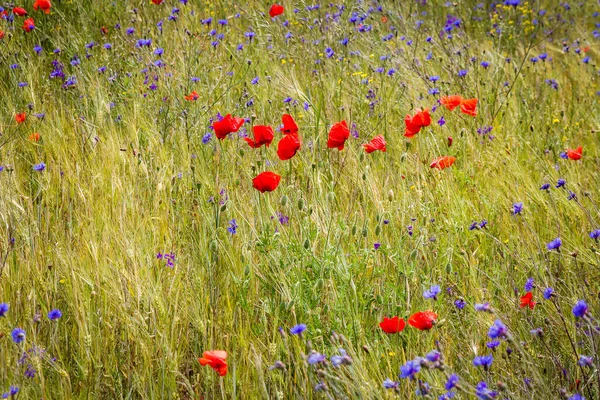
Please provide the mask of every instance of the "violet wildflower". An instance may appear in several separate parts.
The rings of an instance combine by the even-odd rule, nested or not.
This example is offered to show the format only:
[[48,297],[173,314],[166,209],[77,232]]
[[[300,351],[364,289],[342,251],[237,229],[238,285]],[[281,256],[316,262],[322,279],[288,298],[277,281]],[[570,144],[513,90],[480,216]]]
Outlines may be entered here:
[[491,391],[488,387],[487,383],[483,381],[482,381],[477,384],[476,389],[476,395],[479,399],[484,400],[489,400],[494,398],[497,397],[497,392],[493,391]]
[[528,278],[524,286],[525,292],[531,292],[534,286],[534,279],[532,278]]
[[491,307],[488,301],[485,303],[476,303],[474,307],[476,311],[485,312],[491,312]]
[[556,188],[560,188],[565,186],[566,182],[563,178],[559,178],[557,182]]
[[446,124],[446,120],[445,120],[444,116],[440,116],[442,117],[437,121],[437,124],[440,126],[444,126]]
[[578,365],[583,367],[585,366],[589,367],[593,367],[593,358],[588,356],[582,355],[580,355],[580,357],[578,361]]
[[590,232],[589,237],[593,239],[597,242],[599,241],[600,237],[600,229],[597,229]]
[[549,300],[554,294],[554,289],[550,287],[546,287],[543,292],[543,296],[545,300]]
[[45,170],[46,166],[46,164],[42,162],[33,166],[33,170],[36,171],[40,172]]
[[312,365],[324,362],[326,360],[326,356],[315,351],[313,351],[307,358],[307,360],[308,364]]
[[550,187],[550,184],[548,183],[544,183],[540,188],[540,190],[543,190],[548,191]]
[[520,215],[522,211],[523,205],[523,203],[522,202],[518,202],[513,204],[513,208],[512,215]]
[[432,285],[430,288],[423,293],[424,298],[428,299],[432,299],[437,300],[437,297],[441,290],[439,285]]
[[233,220],[229,221],[229,226],[227,229],[228,232],[232,235],[236,234],[238,225],[237,226],[236,219],[231,219]]
[[5,303],[0,303],[0,317],[5,317],[9,310],[9,304]]
[[556,238],[547,244],[547,249],[550,250],[559,250],[562,244],[562,240],[560,238]]
[[498,319],[494,321],[494,322],[491,326],[488,332],[488,336],[492,339],[503,338],[507,338],[508,336],[508,330],[506,326]]
[[301,335],[307,328],[306,324],[298,324],[296,325],[290,329],[290,333],[294,335]]
[[577,318],[582,318],[588,314],[588,306],[585,300],[579,300],[572,309],[572,311],[573,315]]
[[455,307],[460,310],[464,309],[466,302],[462,299],[456,299],[454,302]]
[[420,371],[421,367],[421,360],[417,358],[418,359],[407,361],[402,367],[401,365],[400,372],[401,370],[399,377],[404,379],[406,378],[410,378],[408,379],[413,380],[417,373]]
[[447,381],[445,385],[445,389],[449,391],[456,387],[458,385],[459,379],[458,375],[457,375],[453,373],[449,376]]
[[18,344],[23,342],[25,340],[26,334],[24,330],[20,328],[14,328],[12,332],[11,331],[11,336],[13,341]]
[[386,389],[396,389],[398,388],[400,383],[396,381],[392,381],[391,379],[387,378],[383,383],[383,387]]
[[55,321],[61,318],[62,316],[62,312],[58,309],[54,309],[50,311],[49,311],[47,315],[47,316],[50,320]]
[[484,355],[482,356],[476,356],[473,361],[473,365],[475,366],[479,366],[483,367],[487,371],[493,362],[493,356],[491,355]]

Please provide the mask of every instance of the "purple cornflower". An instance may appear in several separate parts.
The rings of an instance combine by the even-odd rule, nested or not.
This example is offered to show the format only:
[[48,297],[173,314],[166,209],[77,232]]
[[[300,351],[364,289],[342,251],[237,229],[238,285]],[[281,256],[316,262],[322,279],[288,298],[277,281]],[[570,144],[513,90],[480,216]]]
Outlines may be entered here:
[[401,365],[400,372],[401,370],[399,377],[405,379],[403,378],[408,378],[411,380],[413,380],[417,373],[420,371],[421,367],[421,360],[417,358],[418,359],[406,361],[408,362],[402,366]]
[[521,214],[523,206],[523,204],[522,202],[518,202],[513,204],[513,208],[512,215],[517,215]]
[[483,356],[476,356],[473,361],[473,365],[476,366],[480,366],[484,367],[485,370],[489,369],[489,368],[493,362],[493,356],[491,355],[485,355]]
[[335,54],[335,52],[329,47],[325,49],[325,56],[328,58],[332,58]]
[[258,84],[259,82],[259,77],[257,76],[255,77],[251,80],[251,84],[254,85]]
[[543,190],[548,191],[550,187],[550,184],[548,183],[544,183],[540,188],[540,190]]
[[476,389],[476,395],[479,399],[484,400],[489,400],[494,398],[497,397],[497,392],[493,391],[491,391],[488,387],[487,383],[483,381],[482,381],[477,384]]
[[456,308],[461,310],[465,308],[466,302],[462,299],[456,299],[454,302],[454,304]]
[[9,310],[9,304],[5,303],[0,303],[0,317],[5,317]]
[[396,389],[398,388],[400,383],[396,381],[392,381],[391,379],[387,378],[383,383],[383,387],[386,389]]
[[494,322],[491,326],[488,332],[488,336],[492,339],[502,338],[506,338],[508,335],[508,330],[506,326],[498,319],[494,321]]
[[33,170],[36,171],[40,172],[45,170],[46,166],[46,164],[42,162],[33,166]]
[[431,351],[425,355],[425,359],[430,362],[433,363],[434,363],[438,362],[441,358],[441,354],[440,352],[436,350],[433,350]]
[[593,367],[593,358],[588,356],[582,355],[580,355],[580,357],[578,361],[578,365],[581,366]]
[[228,232],[232,235],[236,234],[238,225],[237,226],[236,219],[231,219],[233,220],[229,221],[229,226],[227,229]]
[[446,124],[446,120],[445,120],[444,116],[440,116],[442,117],[437,121],[437,124],[440,126],[444,126]]
[[458,75],[459,77],[463,77],[467,75],[468,71],[469,70],[463,69],[461,70],[459,70]]
[[473,230],[477,229],[478,227],[478,223],[477,221],[473,221],[469,227],[468,230],[472,231]]
[[341,348],[339,350],[340,355],[331,356],[330,358],[331,362],[334,367],[337,367],[341,365],[348,365],[352,364],[352,360],[350,356],[348,356],[345,350]]
[[202,139],[202,143],[205,144],[209,143],[212,137],[212,134],[209,132],[204,135]]
[[298,324],[296,325],[290,329],[290,333],[294,335],[301,335],[307,328],[306,324]]
[[547,249],[550,250],[559,250],[562,244],[562,240],[560,238],[556,238],[547,244]]
[[543,296],[545,300],[549,300],[553,295],[554,293],[554,289],[550,287],[546,287],[543,292]]
[[600,229],[597,229],[590,232],[589,237],[593,239],[597,242],[599,241],[600,237]]
[[449,391],[456,387],[459,381],[459,376],[453,373],[449,376],[447,381],[445,385],[445,389]]
[[563,178],[559,178],[557,182],[556,188],[560,188],[565,186],[566,182]]
[[313,365],[315,364],[324,362],[326,360],[326,356],[317,352],[313,351],[307,358],[307,360],[308,364]]
[[588,311],[588,306],[585,300],[579,300],[572,309],[572,311],[573,315],[577,318],[581,318],[587,315]]
[[379,242],[375,242],[377,243],[374,243],[374,250],[378,250],[380,248],[381,244]]
[[525,292],[531,292],[534,286],[534,279],[532,278],[528,278],[524,286]]
[[479,64],[484,68],[488,68],[490,65],[490,63],[486,61],[483,61]]
[[432,285],[430,288],[423,293],[424,298],[428,299],[432,299],[437,300],[437,296],[441,291],[440,286],[438,285]]
[[11,336],[13,341],[18,344],[24,341],[26,336],[26,334],[24,330],[20,328],[14,328],[12,332],[11,331]]
[[494,340],[487,343],[486,342],[486,347],[491,349],[495,349],[497,347],[501,344],[501,342],[497,340]]
[[474,307],[476,311],[486,312],[490,312],[491,311],[491,307],[488,301],[485,303],[476,303]]
[[47,316],[50,320],[55,321],[61,318],[62,316],[62,312],[58,309],[54,309],[50,311],[49,311],[47,315]]

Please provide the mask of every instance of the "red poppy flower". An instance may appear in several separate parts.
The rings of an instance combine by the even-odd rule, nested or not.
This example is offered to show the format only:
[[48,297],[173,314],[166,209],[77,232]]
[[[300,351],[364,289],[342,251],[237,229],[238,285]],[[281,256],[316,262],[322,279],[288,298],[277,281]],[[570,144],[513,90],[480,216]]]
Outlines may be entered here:
[[274,191],[278,186],[281,179],[281,176],[275,173],[267,171],[260,174],[253,179],[253,187],[261,192],[261,193]]
[[391,318],[384,317],[383,321],[379,325],[384,332],[388,334],[392,334],[399,333],[403,331],[406,325],[405,320],[396,316]]
[[406,115],[405,120],[406,129],[404,136],[410,138],[414,137],[421,129],[423,127],[429,126],[431,123],[431,117],[428,109],[422,110],[424,111],[418,110],[414,116]]
[[386,142],[383,136],[382,135],[378,135],[371,140],[370,143],[364,144],[363,143],[363,147],[367,153],[371,153],[375,151],[379,150],[383,152],[386,152]]
[[25,112],[21,113],[17,113],[15,116],[15,121],[20,124],[26,121],[27,116]]
[[420,330],[428,330],[432,328],[434,324],[437,319],[437,314],[431,311],[426,311],[422,312],[418,312],[410,316],[408,322],[410,325]]
[[344,145],[350,134],[350,132],[348,128],[345,120],[335,124],[331,127],[327,144],[328,148],[336,148],[340,151],[344,149]]
[[162,4],[164,0],[151,0],[153,4],[158,5]]
[[34,10],[43,10],[46,14],[50,14],[51,4],[50,0],[36,0],[33,5]]
[[199,94],[195,91],[193,91],[188,95],[184,96],[185,100],[190,101],[194,101],[198,99],[199,98]]
[[212,351],[207,351],[203,353],[203,357],[198,359],[200,364],[203,366],[207,365],[214,369],[221,376],[225,376],[227,373],[227,362],[226,364],[227,353],[226,351],[218,350],[214,350]]
[[269,12],[270,17],[273,18],[284,13],[284,7],[281,5],[277,4],[273,4],[270,9]]
[[581,159],[583,150],[582,146],[579,146],[578,148],[574,150],[572,149],[567,149],[566,151],[568,158],[573,160],[577,160]]
[[0,31],[0,39],[1,41],[4,37],[5,35],[5,32],[1,30]]
[[296,134],[285,135],[278,143],[277,154],[281,160],[287,160],[292,158],[300,148],[301,144],[299,136]]
[[441,170],[442,170],[451,166],[452,166],[456,159],[455,157],[449,156],[440,156],[433,160],[434,161],[430,164],[430,168],[435,168]]
[[460,106],[460,109],[462,113],[472,116],[477,116],[476,106],[477,106],[478,101],[477,97],[472,99],[464,99]]
[[464,99],[459,95],[452,95],[450,96],[445,96],[440,98],[440,103],[445,106],[448,110],[453,111],[456,107],[460,106]]
[[222,140],[229,134],[238,131],[245,121],[243,118],[235,118],[228,114],[220,121],[214,122],[212,126],[218,139]]
[[41,140],[41,135],[39,133],[35,132],[30,135],[28,139],[33,142],[39,142],[40,138]]
[[20,16],[20,17],[25,16],[28,14],[26,10],[24,8],[18,7],[16,7],[12,10],[15,15]]
[[448,147],[451,147],[453,143],[453,139],[450,135],[447,139],[448,145]]
[[536,302],[532,300],[533,296],[532,292],[528,292],[520,298],[520,306],[521,308],[530,307],[528,308],[533,309],[536,304]]
[[30,32],[35,28],[35,24],[33,18],[29,18],[25,20],[23,24],[22,29],[26,31],[26,32]]
[[298,133],[298,127],[291,115],[287,114],[282,115],[282,120],[283,126],[282,133],[285,135],[290,134],[294,134]]
[[103,35],[107,35],[109,31],[107,27],[103,26],[100,29],[101,34]]
[[253,148],[258,148],[265,144],[268,148],[269,147],[274,137],[273,129],[269,126],[264,126],[260,125],[258,126],[253,126],[254,140],[248,137],[243,139]]

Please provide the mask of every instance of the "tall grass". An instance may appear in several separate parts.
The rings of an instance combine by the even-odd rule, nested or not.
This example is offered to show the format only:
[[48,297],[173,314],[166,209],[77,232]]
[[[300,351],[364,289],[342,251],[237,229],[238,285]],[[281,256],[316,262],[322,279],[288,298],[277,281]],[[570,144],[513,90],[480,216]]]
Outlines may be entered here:
[[[56,1],[49,16],[27,8],[37,25],[31,33],[21,31],[22,18],[0,21],[5,37],[0,42],[0,237],[0,300],[11,307],[0,323],[0,393],[18,385],[20,398],[357,398],[416,397],[416,390],[431,384],[430,398],[438,398],[451,371],[461,376],[463,398],[474,396],[478,382],[484,381],[503,398],[557,398],[578,392],[590,399],[600,396],[598,343],[599,247],[588,234],[599,227],[599,132],[597,3],[565,6],[553,1],[524,2],[518,7],[460,2],[345,1],[308,10],[312,3],[284,0],[285,14],[271,20],[265,1],[148,2]],[[240,132],[261,124],[279,126],[283,112],[292,114],[300,127],[302,149],[288,162],[275,155],[279,132],[270,148],[252,149],[238,135],[202,142],[218,112],[251,119]],[[477,118],[436,106],[431,125],[411,140],[404,138],[404,115],[435,105],[441,94],[479,98]],[[440,316],[432,331],[407,328],[398,335],[386,335],[377,326],[384,316],[406,316],[430,308]],[[441,368],[422,369],[417,380],[397,379],[400,366],[437,347],[445,357]],[[326,149],[328,127],[344,119],[359,132],[341,151]],[[203,350],[226,349],[230,371],[224,378],[197,363]],[[306,357],[312,349],[331,357],[342,347],[352,359],[352,365],[308,365]],[[252,188],[252,178],[266,169],[283,175],[277,191],[262,194]],[[506,324],[513,338],[492,351],[486,347],[488,328],[498,318]],[[387,152],[365,154],[361,146],[379,133],[387,139]],[[527,278],[534,278],[534,310],[518,307]],[[49,79],[53,59],[62,62],[65,78],[76,76],[76,84],[64,90],[62,78]],[[441,172],[428,164],[439,155],[454,155],[457,163]],[[589,304],[588,318],[576,319],[570,310],[580,298]],[[581,145],[585,149],[581,161],[561,159],[560,152]],[[475,355],[494,354],[489,372],[471,364]],[[437,300],[422,298],[432,283],[443,287]],[[16,345],[10,338],[14,327],[25,329],[26,341]],[[373,28],[365,32],[349,20],[354,12]],[[299,322],[309,326],[301,337],[288,333]],[[64,317],[53,322],[45,316],[52,309],[60,309]],[[579,355],[593,356],[592,366],[578,367]],[[386,377],[399,382],[397,391],[383,389]],[[489,302],[493,313],[475,311],[474,304]],[[445,32],[449,14],[460,19],[460,24]],[[548,251],[546,244],[560,236],[560,250]],[[173,268],[156,254],[174,253]],[[17,125],[14,114],[27,111],[27,122]],[[486,228],[469,230],[470,223],[486,219]],[[201,97],[193,103],[183,99],[194,89]],[[551,286],[556,296],[545,301],[541,292]],[[153,39],[150,47],[136,47],[139,38]],[[512,204],[523,202],[522,214],[512,215]],[[172,7],[181,8],[176,21],[168,20]],[[27,139],[34,131],[41,135],[39,143]],[[462,311],[453,304],[459,298],[467,303]],[[47,168],[39,173],[32,168],[43,161]],[[566,181],[565,188],[554,188],[559,177]],[[277,360],[286,368],[269,370]],[[235,235],[226,229],[236,220]],[[545,52],[548,59],[529,60]],[[81,64],[69,64],[76,54]],[[152,52],[164,47],[161,58]],[[543,336],[529,333],[539,327]],[[210,27],[200,21],[212,17]]]

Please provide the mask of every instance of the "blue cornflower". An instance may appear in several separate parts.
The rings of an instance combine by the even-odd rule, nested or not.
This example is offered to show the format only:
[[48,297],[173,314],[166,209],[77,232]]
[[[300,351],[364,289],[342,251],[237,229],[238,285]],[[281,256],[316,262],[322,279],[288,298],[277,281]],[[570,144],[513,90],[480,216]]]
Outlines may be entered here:
[[590,59],[590,58],[591,57],[587,56],[583,58],[582,61],[582,62],[586,64],[589,63]]
[[164,54],[164,49],[162,48],[158,48],[156,49],[155,49],[153,53],[155,54],[153,55],[156,55],[160,57],[161,56]]
[[5,303],[0,303],[0,317],[5,317],[9,310],[9,304]]
[[493,356],[491,355],[486,355],[482,356],[476,356],[473,361],[473,365],[476,366],[481,366],[485,369],[487,370],[491,365],[493,361]]
[[480,222],[479,227],[481,229],[482,229],[486,227],[488,223],[488,221],[484,219]]
[[308,364],[313,365],[315,364],[324,362],[326,360],[326,356],[317,352],[313,351],[307,358],[307,360]]
[[383,387],[386,389],[395,389],[399,387],[399,382],[395,381],[390,380],[392,379],[387,378],[383,383]]
[[334,56],[335,52],[329,47],[325,49],[325,54],[327,58],[332,58]]
[[582,355],[580,355],[580,357],[578,361],[578,365],[584,367],[582,366],[592,367],[593,365],[593,358],[588,356]]
[[560,238],[556,238],[547,244],[547,249],[550,250],[559,250],[562,244],[562,240]]
[[486,61],[483,61],[479,64],[484,68],[488,68],[490,65],[490,63]]
[[521,214],[523,206],[523,202],[513,203],[513,208],[512,215],[516,215]]
[[565,186],[566,182],[563,178],[559,178],[557,182],[556,188],[560,188]]
[[478,227],[478,223],[477,221],[473,221],[469,227],[468,230],[472,231],[473,230],[477,229]]
[[377,243],[374,243],[374,250],[378,250],[380,248],[381,244],[379,242],[375,242]]
[[506,326],[498,319],[494,321],[494,322],[491,326],[488,332],[488,336],[492,339],[502,338],[506,338],[508,335],[508,330]]
[[49,311],[47,315],[50,320],[55,321],[61,318],[62,316],[62,312],[58,309],[54,309],[50,311]]
[[569,200],[573,200],[572,199],[576,198],[576,194],[574,192],[570,191],[569,190],[568,195],[567,199]]
[[590,232],[589,237],[597,241],[600,239],[600,229],[597,229]]
[[103,47],[108,50],[112,49],[112,44],[110,43],[105,43]]
[[39,45],[35,45],[37,46],[34,46],[33,50],[38,54],[40,54],[43,50],[43,48]]
[[428,299],[432,299],[437,300],[437,296],[441,291],[441,289],[439,285],[432,285],[430,288],[423,293],[424,298]]
[[469,70],[463,69],[461,70],[459,70],[458,75],[459,77],[463,77],[467,75],[468,71]]
[[209,132],[204,135],[202,139],[202,143],[205,144],[209,143],[212,137],[212,134]]
[[11,333],[12,340],[17,344],[23,342],[26,336],[25,332],[23,329],[19,328],[15,328]]
[[307,328],[306,324],[298,324],[296,325],[290,329],[290,333],[295,335],[299,335],[303,333]]
[[34,171],[38,171],[40,172],[45,170],[46,166],[46,164],[42,162],[41,163],[34,165],[33,168]]
[[441,358],[441,354],[440,352],[436,350],[433,350],[431,351],[425,355],[425,359],[430,362],[434,363],[439,361]]
[[554,289],[550,287],[546,287],[543,292],[543,296],[545,300],[549,300],[553,295],[554,291]]
[[579,300],[576,304],[572,309],[572,311],[573,315],[577,318],[581,318],[585,316],[588,312],[588,306],[585,300]]
[[489,390],[487,384],[487,383],[483,381],[482,381],[477,384],[476,389],[476,395],[479,399],[484,400],[489,400],[494,398],[497,397],[497,392]]
[[475,310],[478,311],[485,312],[489,312],[491,311],[491,307],[488,301],[485,303],[476,303],[474,306]]
[[586,400],[585,397],[578,393],[575,393],[566,400]]
[[431,82],[435,82],[439,80],[441,78],[438,76],[430,76],[429,79]]
[[550,187],[550,184],[548,183],[544,183],[540,188],[540,190],[544,190],[548,191]]
[[496,348],[497,347],[501,344],[501,342],[497,340],[494,340],[487,343],[486,342],[486,347],[492,349]]
[[231,219],[233,220],[229,221],[229,226],[227,229],[228,232],[232,235],[236,234],[238,225],[237,224],[235,219]]
[[421,367],[421,360],[417,358],[417,359],[414,360],[410,360],[400,368],[401,373],[400,373],[399,377],[402,378],[408,378],[411,380],[413,380],[417,373],[420,371]]
[[437,121],[437,124],[440,126],[444,126],[446,124],[446,120],[445,120],[444,116],[440,116],[442,117]]
[[532,291],[534,284],[534,279],[532,278],[528,278],[524,286],[525,291],[528,292]]
[[259,77],[257,76],[255,77],[251,80],[251,84],[254,85],[258,84],[259,80]]
[[459,379],[458,375],[457,375],[453,373],[449,376],[447,381],[445,385],[445,389],[449,391],[450,390],[451,390],[457,386]]
[[454,302],[455,307],[461,310],[465,308],[466,302],[462,299],[456,299]]

